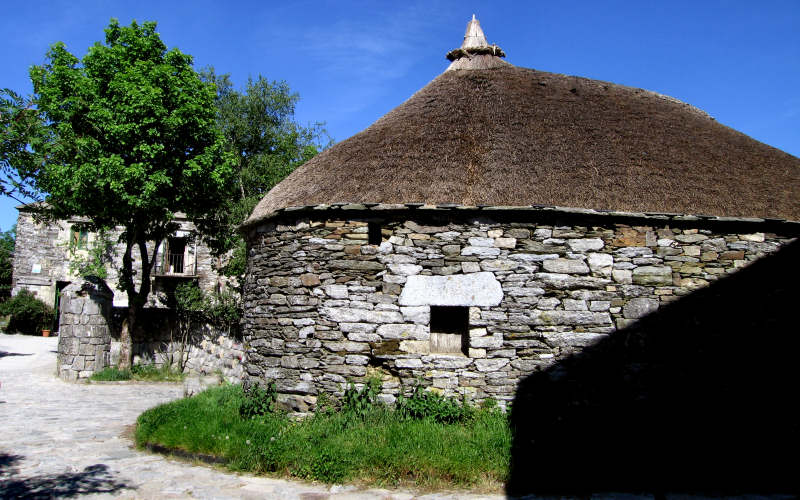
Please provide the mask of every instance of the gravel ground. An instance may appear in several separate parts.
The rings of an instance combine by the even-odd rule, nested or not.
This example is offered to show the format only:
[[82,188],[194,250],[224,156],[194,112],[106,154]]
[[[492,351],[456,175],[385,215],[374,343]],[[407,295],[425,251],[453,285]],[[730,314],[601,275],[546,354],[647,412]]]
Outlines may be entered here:
[[503,498],[503,495],[479,495],[462,492],[444,492],[421,494],[403,490],[359,489],[349,486],[332,486],[228,473],[204,466],[185,463],[134,450],[126,432],[140,413],[146,409],[182,396],[182,386],[171,384],[76,384],[63,382],[55,377],[57,338],[48,338],[0,334],[0,498],[43,498],[66,497],[107,498],[271,498],[312,500],[333,499],[408,499]]

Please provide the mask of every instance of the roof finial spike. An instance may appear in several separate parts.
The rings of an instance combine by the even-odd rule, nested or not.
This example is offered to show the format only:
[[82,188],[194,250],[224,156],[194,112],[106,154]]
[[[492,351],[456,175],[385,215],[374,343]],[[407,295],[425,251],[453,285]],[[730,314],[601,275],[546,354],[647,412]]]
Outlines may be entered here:
[[473,13],[472,20],[468,23],[463,42],[461,48],[466,49],[480,47],[484,47],[489,45],[477,19]]
[[461,47],[450,51],[446,56],[452,63],[447,70],[466,69],[487,69],[502,66],[508,64],[498,59],[506,56],[500,47],[488,43],[475,14],[473,14],[472,19],[468,22],[467,27]]

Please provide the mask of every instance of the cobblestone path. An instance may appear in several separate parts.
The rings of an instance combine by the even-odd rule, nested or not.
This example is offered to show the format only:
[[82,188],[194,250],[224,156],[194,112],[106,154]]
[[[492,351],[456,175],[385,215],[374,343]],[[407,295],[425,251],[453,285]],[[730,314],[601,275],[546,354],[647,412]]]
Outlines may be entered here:
[[182,387],[170,384],[72,384],[60,381],[54,375],[57,338],[47,338],[0,334],[0,498],[41,498],[64,497],[99,498],[272,498],[314,500],[333,499],[408,499],[503,498],[499,495],[490,496],[461,493],[439,493],[416,495],[408,491],[364,490],[234,474],[172,460],[132,449],[132,441],[124,435],[140,413],[146,409],[182,396]]

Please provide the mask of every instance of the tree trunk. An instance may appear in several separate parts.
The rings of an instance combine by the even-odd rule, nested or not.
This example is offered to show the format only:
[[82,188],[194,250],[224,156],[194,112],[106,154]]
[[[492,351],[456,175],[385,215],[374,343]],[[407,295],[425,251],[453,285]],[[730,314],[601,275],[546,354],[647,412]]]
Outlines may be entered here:
[[128,317],[123,321],[120,338],[121,343],[120,356],[118,367],[119,370],[130,370],[132,363],[132,334],[136,324],[136,307],[133,306],[129,297]]
[[132,259],[131,252],[133,244],[133,235],[130,229],[125,232],[126,238],[126,246],[122,258],[122,266],[120,278],[120,284],[126,293],[128,298],[128,313],[127,317],[123,322],[120,337],[120,341],[121,345],[118,366],[119,370],[125,370],[130,369],[132,362],[132,336],[135,326],[136,315],[134,310],[132,315],[131,313],[135,299],[136,292],[133,278]]
[[[152,258],[148,255],[146,239],[132,230],[126,230],[126,248],[123,256],[122,283],[127,293],[128,299],[128,311],[127,318],[123,323],[120,338],[121,344],[119,366],[119,370],[130,369],[132,362],[133,337],[136,331],[137,319],[142,311],[151,290],[150,278],[160,244],[160,240],[155,240]],[[138,292],[136,289],[133,271],[132,251],[134,244],[138,246],[141,262],[141,282]]]

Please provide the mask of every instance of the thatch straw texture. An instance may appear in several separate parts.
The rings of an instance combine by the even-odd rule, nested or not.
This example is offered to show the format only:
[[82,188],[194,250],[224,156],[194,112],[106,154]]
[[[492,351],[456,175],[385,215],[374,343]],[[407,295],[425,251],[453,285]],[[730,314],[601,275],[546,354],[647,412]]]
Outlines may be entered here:
[[341,202],[519,205],[539,204],[628,211],[670,212],[747,217],[766,217],[800,220],[800,160],[720,124],[697,109],[676,100],[647,91],[604,82],[508,66],[485,70],[447,71],[367,129],[325,151],[295,171],[266,195],[247,222],[253,222],[282,207]]
[[[466,52],[453,60],[446,71],[461,70],[492,69],[500,67],[508,67],[512,65],[504,61],[498,56],[487,53],[483,53],[477,52],[472,54]],[[452,55],[452,52],[447,55]]]

